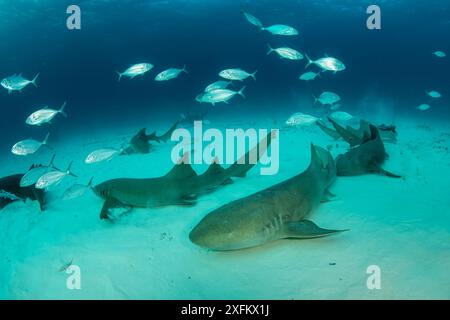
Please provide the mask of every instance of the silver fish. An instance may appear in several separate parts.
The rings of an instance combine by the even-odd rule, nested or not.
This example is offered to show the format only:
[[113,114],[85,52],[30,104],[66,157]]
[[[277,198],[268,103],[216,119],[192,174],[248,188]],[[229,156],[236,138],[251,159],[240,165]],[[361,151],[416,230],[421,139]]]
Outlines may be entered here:
[[85,163],[89,164],[96,163],[104,161],[108,161],[120,154],[121,151],[120,151],[116,149],[101,149],[93,151],[89,154],[85,160]]
[[67,114],[63,111],[66,105],[66,101],[64,103],[59,110],[49,109],[51,108],[46,107],[37,111],[33,113],[27,118],[26,123],[26,124],[31,125],[39,126],[45,123],[50,123],[57,114],[60,114],[67,118]]
[[219,89],[225,89],[233,82],[231,81],[225,81],[219,80],[207,86],[204,91],[207,92],[208,92]]
[[341,100],[341,98],[335,93],[326,91],[322,93],[318,98],[314,97],[315,101],[315,104],[318,100],[321,104],[328,105],[332,105]]
[[20,187],[28,187],[34,185],[35,185],[39,178],[50,171],[55,170],[59,170],[54,166],[54,162],[55,156],[54,154],[48,166],[34,166],[24,175],[23,176],[20,181]]
[[91,178],[91,179],[87,185],[79,184],[75,184],[73,185],[65,191],[62,197],[62,200],[70,200],[84,196],[86,192],[92,189],[93,178]]
[[12,147],[11,152],[16,155],[23,156],[30,155],[28,154],[33,154],[39,150],[43,145],[47,145],[49,136],[49,134],[45,137],[44,141],[40,142],[35,140],[29,139],[21,141],[17,143]]
[[175,68],[171,68],[164,71],[160,73],[155,77],[155,81],[167,81],[176,78],[182,72],[188,73],[186,69],[186,68],[185,64],[182,69]]
[[132,79],[136,77],[136,76],[143,75],[154,67],[152,64],[148,63],[138,63],[140,64],[135,64],[131,66],[123,72],[121,73],[117,71],[117,73],[119,76],[119,82],[121,79],[123,75]]
[[267,31],[272,34],[274,35],[289,36],[293,36],[298,35],[298,31],[294,28],[287,25],[277,24],[267,27],[263,27],[262,26],[261,31]]
[[15,74],[9,77],[3,79],[0,83],[4,88],[8,90],[8,94],[14,91],[18,91],[21,92],[21,90],[30,84],[33,84],[36,88],[37,86],[36,81],[39,75],[39,73],[31,80],[29,80],[25,79],[22,75],[22,73],[18,74]]
[[258,18],[247,12],[242,8],[241,11],[247,20],[248,22],[257,27],[261,29],[263,28],[263,26],[262,22]]
[[292,60],[302,60],[304,57],[301,53],[294,49],[287,47],[282,47],[274,49],[268,43],[269,50],[266,55],[270,55],[272,52],[276,52],[281,58]]
[[57,170],[48,172],[39,178],[35,186],[36,189],[46,189],[54,185],[56,185],[60,183],[65,177],[70,175],[74,177],[77,177],[71,171],[71,167],[73,163],[73,160],[69,165],[66,171],[61,171]]
[[227,89],[217,89],[197,96],[196,100],[201,103],[205,102],[206,103],[210,103],[214,106],[217,103],[222,102],[226,103],[237,94],[245,98],[245,96],[243,93],[246,87],[245,86],[239,91],[234,91]]
[[233,80],[242,81],[248,78],[249,77],[251,77],[256,81],[255,73],[256,75],[257,71],[253,73],[249,73],[241,69],[237,68],[235,69],[226,69],[220,72],[219,75],[221,77],[228,80]]
[[311,72],[307,72],[300,75],[299,79],[304,81],[308,81],[315,80],[316,77],[319,76],[320,76],[320,71],[319,73]]
[[314,64],[322,69],[327,71],[331,71],[335,73],[341,71],[345,70],[346,68],[343,62],[335,58],[326,56],[326,57],[321,58],[314,61],[309,58],[308,55],[305,55],[308,61],[306,68],[312,64]]

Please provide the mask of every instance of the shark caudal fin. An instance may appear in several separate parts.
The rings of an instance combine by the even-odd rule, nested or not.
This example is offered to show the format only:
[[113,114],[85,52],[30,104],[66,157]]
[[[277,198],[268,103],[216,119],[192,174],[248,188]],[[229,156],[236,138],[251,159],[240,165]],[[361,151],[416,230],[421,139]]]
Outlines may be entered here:
[[59,113],[65,117],[67,118],[67,115],[64,110],[65,110],[65,105],[66,107],[67,102],[65,101],[58,112]]
[[333,230],[325,229],[321,228],[311,221],[309,220],[300,220],[302,221],[297,221],[286,223],[284,226],[284,238],[299,239],[308,239],[319,238],[328,236],[348,231],[348,229],[344,230]]
[[36,81],[39,76],[39,73],[37,74],[36,75],[31,82],[36,88],[38,87]]

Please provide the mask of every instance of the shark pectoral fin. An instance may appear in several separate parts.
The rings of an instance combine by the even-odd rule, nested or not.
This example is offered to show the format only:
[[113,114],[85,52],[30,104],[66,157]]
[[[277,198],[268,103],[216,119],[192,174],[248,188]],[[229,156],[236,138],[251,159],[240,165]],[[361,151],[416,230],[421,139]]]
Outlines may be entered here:
[[378,174],[384,175],[388,177],[395,178],[402,178],[402,176],[392,173],[382,168],[380,168],[378,172],[380,173]]
[[285,234],[284,238],[306,239],[323,237],[335,234],[346,231],[348,230],[333,230],[323,229],[319,227],[311,221],[307,220],[302,220],[298,221],[290,222],[285,224]]
[[[132,207],[125,205],[119,201],[118,201],[114,199],[107,199],[105,201],[100,214],[100,219],[103,220],[111,220],[118,215],[121,215],[127,213],[131,211]],[[117,212],[113,212],[114,209],[123,209],[124,211],[117,214]]]

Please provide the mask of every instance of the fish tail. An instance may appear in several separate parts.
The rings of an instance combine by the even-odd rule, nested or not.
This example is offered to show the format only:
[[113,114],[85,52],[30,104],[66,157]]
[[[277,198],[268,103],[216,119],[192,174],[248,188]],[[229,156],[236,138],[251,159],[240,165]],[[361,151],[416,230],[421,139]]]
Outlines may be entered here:
[[35,87],[38,87],[36,83],[36,81],[39,75],[39,74],[38,72],[31,82]]
[[318,100],[318,99],[314,94],[313,96],[314,100],[314,104],[316,104]]
[[184,63],[182,70],[183,73],[184,71],[187,75],[189,73],[186,68],[186,66]]
[[249,75],[255,80],[253,81],[256,81],[256,77],[255,76],[258,71],[257,70],[253,73]]
[[47,133],[47,134],[43,142],[42,141],[42,145],[47,145],[48,144],[48,140],[50,135],[50,133]]
[[238,92],[239,95],[245,99],[246,99],[246,97],[243,92],[244,92],[244,91],[246,88],[246,86],[241,87],[243,88]]
[[117,73],[119,77],[118,78],[119,83],[123,74],[118,71],[115,72]]
[[66,171],[68,175],[70,175],[74,177],[78,177],[71,171],[71,168],[73,164],[74,161],[71,161]]
[[313,62],[305,52],[305,57],[307,58],[308,62],[305,67],[306,68],[308,68]]
[[267,45],[269,49],[267,53],[267,55],[269,55],[275,50],[270,46],[272,45],[268,44]]
[[67,115],[64,110],[67,103],[66,101],[65,101],[58,112],[59,113],[65,117],[67,118]]

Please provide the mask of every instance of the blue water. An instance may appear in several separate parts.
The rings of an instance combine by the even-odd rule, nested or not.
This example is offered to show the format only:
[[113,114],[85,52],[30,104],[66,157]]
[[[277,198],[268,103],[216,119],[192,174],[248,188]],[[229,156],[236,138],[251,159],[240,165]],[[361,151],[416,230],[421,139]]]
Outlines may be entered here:
[[[247,101],[239,101],[239,111],[250,114],[255,109],[271,110],[296,103],[296,94],[317,95],[324,89],[339,92],[350,110],[357,108],[358,101],[369,93],[392,101],[396,112],[409,112],[423,100],[423,91],[433,88],[444,90],[450,66],[448,59],[437,60],[430,53],[436,50],[449,51],[448,38],[450,27],[450,4],[445,1],[392,1],[382,3],[382,30],[370,31],[365,26],[367,1],[361,1],[356,5],[351,1],[251,1],[244,3],[247,10],[261,19],[265,24],[282,23],[297,27],[300,33],[298,37],[279,37],[257,32],[256,28],[248,23],[240,13],[240,1],[136,1],[81,1],[82,29],[78,31],[67,31],[65,10],[70,1],[3,1],[1,10],[2,26],[0,33],[4,49],[0,53],[2,63],[1,78],[22,71],[28,78],[40,71],[39,90],[29,87],[21,94],[8,95],[5,89],[1,91],[0,102],[3,110],[0,124],[3,129],[2,147],[5,148],[16,140],[19,133],[24,137],[37,131],[24,125],[24,117],[41,105],[58,106],[67,99],[70,121],[60,121],[52,129],[63,135],[70,127],[78,128],[88,123],[94,126],[105,118],[111,124],[150,110],[153,114],[172,117],[183,111],[203,109],[193,99],[208,84],[216,80],[217,73],[224,68],[237,66],[250,71],[258,70],[257,82],[248,84]],[[298,80],[306,61],[292,62],[283,61],[274,56],[266,56],[267,44],[292,46],[314,58],[328,54],[340,58],[347,65],[347,71],[335,76],[327,75],[320,81],[305,84]],[[155,83],[152,79],[156,71],[140,80],[118,82],[114,71],[123,70],[131,64],[139,61],[148,61],[154,64],[157,71],[174,66],[188,65],[189,75],[168,83]],[[444,97],[428,116],[447,115],[448,95]]]
[[[149,126],[148,119],[161,124],[160,131],[179,118],[181,113],[201,113],[208,110],[208,117],[223,121],[239,119],[241,124],[252,126],[260,117],[278,120],[269,124],[281,125],[292,113],[301,111],[318,115],[313,98],[325,90],[340,93],[344,110],[360,117],[377,117],[376,121],[395,125],[406,118],[421,124],[425,119],[432,128],[434,121],[447,123],[450,116],[450,58],[436,58],[432,53],[438,50],[450,53],[450,2],[439,0],[418,1],[406,0],[377,1],[382,13],[382,30],[368,30],[366,26],[366,9],[374,1],[328,0],[279,1],[275,0],[248,1],[226,0],[191,1],[113,0],[58,1],[42,0],[0,0],[0,80],[18,72],[31,80],[38,72],[37,88],[30,85],[21,92],[9,93],[0,87],[0,156],[15,160],[24,169],[34,162],[33,158],[13,158],[10,151],[13,143],[31,137],[41,141],[47,132],[51,133],[51,142],[59,146],[76,141],[79,136],[85,137],[98,129],[132,135],[139,128]],[[242,83],[237,82],[233,88],[239,89],[246,84],[246,100],[236,96],[229,104],[208,105],[199,103],[194,99],[209,84],[219,79],[218,74],[222,69],[238,67],[253,72],[257,70],[256,81],[249,79]],[[328,72],[313,82],[303,82],[297,78],[305,71],[306,58],[300,61],[281,60],[275,54],[267,55],[267,43],[274,47],[289,46],[316,59],[328,54],[345,62],[346,70],[335,74]],[[30,127],[24,123],[29,114],[46,105],[57,108],[66,100],[68,119],[58,116],[50,126]],[[241,12],[241,5],[250,13],[261,19],[264,25],[280,23],[290,25],[299,30],[299,36],[282,37],[259,31],[244,18]],[[119,83],[116,71],[123,71],[133,63],[148,62],[156,66],[151,72],[135,79],[123,78]],[[81,7],[81,30],[68,30],[66,26],[66,7],[75,3]],[[177,79],[160,83],[153,80],[157,73],[171,67],[180,67],[187,65],[188,74],[181,74]],[[191,220],[182,224],[174,238],[183,239],[198,217],[191,214]],[[222,297],[219,290],[212,294],[205,289],[205,279],[203,285],[194,286],[199,298]],[[440,91],[442,98],[433,100],[424,93],[430,90]],[[190,295],[182,292],[178,295],[155,295],[150,297],[186,298]],[[415,108],[422,103],[431,104],[431,110],[422,113]],[[225,297],[253,297],[249,293],[241,295],[230,290]],[[1,168],[4,175],[14,173],[18,167],[10,168],[5,165]],[[127,174],[135,168],[116,168],[117,175]],[[92,219],[96,224],[99,203],[95,203]],[[434,281],[440,290],[436,297],[446,296],[438,282]],[[88,297],[117,297],[95,293]],[[417,142],[415,131],[408,131],[412,140]],[[91,172],[80,174],[87,182]],[[205,215],[212,208],[202,204]],[[447,229],[448,222],[443,218],[442,228]],[[400,292],[387,297],[403,297]],[[283,171],[283,178],[294,173]],[[297,144],[299,135],[291,139]],[[70,160],[70,155],[66,154],[62,158]],[[412,150],[405,139],[404,145]],[[313,66],[306,70],[319,70]],[[45,158],[53,152],[47,150]],[[256,179],[252,186],[259,186]],[[131,297],[139,297],[140,291]],[[5,297],[21,296],[10,294]]]

